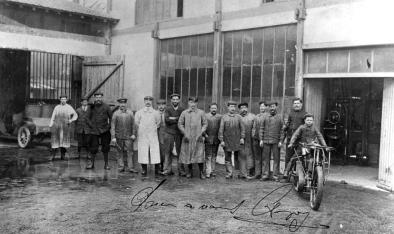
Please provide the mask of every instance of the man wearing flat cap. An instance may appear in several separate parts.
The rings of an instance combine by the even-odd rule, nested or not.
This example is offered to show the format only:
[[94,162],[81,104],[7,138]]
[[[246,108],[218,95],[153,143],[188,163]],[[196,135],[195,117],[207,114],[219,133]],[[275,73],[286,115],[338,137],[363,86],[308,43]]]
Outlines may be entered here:
[[134,116],[132,111],[126,108],[127,100],[126,98],[121,98],[117,100],[119,105],[119,110],[115,111],[112,117],[111,124],[111,140],[116,146],[118,153],[118,159],[117,157],[118,164],[118,168],[120,172],[125,172],[138,173],[134,168],[133,155],[133,149],[132,151],[133,144],[133,140],[135,140],[135,136],[133,135],[134,123]]
[[[179,157],[180,153],[182,138],[183,136],[181,132],[178,127],[178,121],[181,114],[185,109],[179,105],[180,101],[180,95],[175,93],[170,96],[171,98],[171,105],[165,109],[165,113],[166,135],[164,140],[165,142],[164,147],[165,145],[164,152],[165,159],[164,166],[164,170],[163,175],[173,175],[172,168],[172,164],[173,154],[178,157]],[[178,176],[186,176],[184,165],[179,163],[179,158],[178,159]]]
[[166,132],[165,115],[164,117],[166,105],[166,100],[162,99],[159,99],[157,102],[157,109],[160,116],[160,126],[158,130],[159,143],[160,147],[160,172],[162,175],[164,171],[165,151],[164,149],[168,147],[165,146],[165,139],[167,134]]
[[144,103],[145,107],[136,112],[135,119],[135,126],[134,133],[137,137],[138,147],[138,161],[141,165],[142,169],[142,176],[147,176],[147,164],[155,164],[155,174],[158,175],[159,173],[160,155],[160,151],[158,135],[158,129],[160,126],[160,116],[158,112],[153,109],[152,105],[153,101],[153,97],[147,95],[144,99]]
[[239,153],[244,143],[245,133],[245,128],[242,122],[241,116],[236,113],[236,108],[237,104],[233,101],[229,101],[227,105],[228,109],[228,113],[224,114],[221,120],[219,129],[219,133],[218,137],[225,153],[225,163],[227,175],[226,173],[226,179],[230,179],[233,178],[232,152],[234,154],[235,159],[238,159]]
[[109,170],[110,168],[108,164],[108,154],[110,150],[111,134],[110,132],[112,112],[110,108],[107,104],[103,102],[103,93],[98,92],[94,94],[94,103],[91,109],[91,112],[89,120],[91,128],[90,133],[90,155],[88,155],[87,164],[86,169],[93,169],[94,167],[95,158],[99,148],[99,142],[101,142],[101,150],[103,154],[104,158],[104,169]]
[[240,112],[242,122],[245,128],[245,139],[244,144],[241,148],[240,153],[238,158],[239,160],[241,172],[240,178],[244,179],[245,178],[250,178],[251,176],[251,172],[252,168],[254,169],[253,144],[252,136],[252,132],[253,124],[255,119],[255,115],[249,112],[248,109],[248,103],[242,103],[238,105]]
[[90,132],[90,128],[88,123],[90,114],[90,108],[88,104],[88,99],[86,98],[82,98],[81,101],[81,106],[76,110],[78,117],[75,123],[75,131],[77,135],[78,147],[77,146],[78,156],[79,160],[81,156],[81,152],[82,148],[85,148],[88,154],[89,150]]
[[277,114],[277,110],[278,102],[270,102],[267,104],[269,107],[269,115],[266,115],[264,119],[262,120],[259,132],[260,140],[260,146],[263,147],[262,178],[262,180],[268,180],[270,177],[270,168],[271,152],[274,160],[273,171],[273,180],[279,181],[279,174],[280,152],[280,148],[282,145],[284,138],[284,134],[283,130],[284,122],[281,115]]
[[188,178],[192,177],[192,164],[198,164],[201,179],[206,179],[205,175],[203,171],[203,166],[205,161],[204,154],[204,137],[206,129],[208,124],[206,119],[205,112],[202,110],[197,108],[198,98],[196,97],[190,97],[188,101],[188,109],[182,112],[178,122],[178,129],[182,132],[184,136],[182,140],[181,151],[179,159],[180,163],[188,165],[187,176]]
[[55,158],[57,149],[60,148],[61,155],[61,159],[64,160],[67,147],[70,148],[70,132],[71,128],[70,126],[72,122],[76,120],[78,116],[74,109],[67,103],[67,96],[63,95],[60,98],[60,104],[55,107],[53,111],[49,126],[51,129],[51,138],[52,156],[52,160],[56,159]]

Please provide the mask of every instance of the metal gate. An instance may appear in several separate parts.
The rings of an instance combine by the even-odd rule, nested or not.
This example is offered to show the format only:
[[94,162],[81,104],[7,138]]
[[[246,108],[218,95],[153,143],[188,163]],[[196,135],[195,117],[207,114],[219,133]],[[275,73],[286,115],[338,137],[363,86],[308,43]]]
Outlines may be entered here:
[[103,92],[104,96],[104,101],[109,104],[114,104],[116,100],[120,97],[124,95],[124,56],[107,56],[99,57],[85,57],[83,62],[82,79],[82,84],[83,96],[90,98],[95,92],[99,91]]

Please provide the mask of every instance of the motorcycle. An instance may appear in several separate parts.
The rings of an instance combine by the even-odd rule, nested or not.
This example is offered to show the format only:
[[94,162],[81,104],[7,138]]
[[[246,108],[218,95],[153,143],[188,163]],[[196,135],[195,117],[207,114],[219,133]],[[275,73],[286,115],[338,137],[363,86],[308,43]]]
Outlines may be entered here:
[[291,165],[292,165],[290,169],[289,178],[293,178],[294,188],[299,194],[305,193],[309,193],[310,201],[310,207],[314,210],[318,210],[320,206],[323,196],[323,187],[329,174],[331,155],[331,151],[335,148],[322,146],[321,145],[313,142],[314,143],[300,143],[301,154],[294,149],[295,154],[290,161]]

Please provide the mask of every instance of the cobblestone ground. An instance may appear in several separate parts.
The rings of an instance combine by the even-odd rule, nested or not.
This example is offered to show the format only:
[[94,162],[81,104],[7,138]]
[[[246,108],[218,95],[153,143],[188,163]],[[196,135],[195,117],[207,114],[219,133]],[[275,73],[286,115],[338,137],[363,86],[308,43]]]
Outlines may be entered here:
[[[151,167],[149,177],[144,179],[138,174],[122,174],[117,172],[113,153],[110,171],[103,171],[102,156],[98,158],[95,171],[85,171],[85,160],[72,159],[64,161],[49,162],[49,152],[47,148],[41,146],[26,150],[15,148],[0,148],[0,233],[287,233],[291,232],[302,233],[394,233],[394,194],[366,189],[332,182],[325,184],[323,202],[318,212],[310,209],[307,197],[298,195],[290,185],[273,182],[245,181],[236,179],[228,180],[224,179],[224,166],[218,166],[218,177],[202,181],[196,177],[188,179],[178,176],[155,178]],[[71,158],[76,152],[70,152]]]

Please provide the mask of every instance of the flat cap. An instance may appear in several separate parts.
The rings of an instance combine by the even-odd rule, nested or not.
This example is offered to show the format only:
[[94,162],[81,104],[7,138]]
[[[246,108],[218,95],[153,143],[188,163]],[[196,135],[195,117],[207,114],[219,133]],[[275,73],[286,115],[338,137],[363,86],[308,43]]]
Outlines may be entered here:
[[189,96],[188,101],[197,102],[198,102],[198,97],[190,97]]
[[176,97],[180,98],[180,95],[178,93],[174,93],[170,95],[170,98]]
[[155,99],[151,96],[146,96],[145,95],[144,100],[148,100],[152,101]]
[[94,92],[94,96],[104,96],[103,93],[104,92],[99,91],[95,93]]
[[234,100],[230,100],[227,102],[227,106],[233,105],[237,105],[237,102],[233,101]]
[[64,94],[61,94],[59,97],[59,99],[64,98],[68,98],[68,96]]
[[125,98],[121,98],[117,99],[117,102],[122,103],[127,103],[127,100],[129,99]]
[[167,104],[166,100],[162,99],[159,99],[157,102],[158,105],[163,104],[165,104],[163,105]]
[[242,108],[240,107],[244,106],[248,107],[248,103],[245,102],[243,103],[238,104],[238,108]]
[[274,101],[268,101],[270,102],[266,102],[266,104],[267,106],[274,105],[278,106],[278,102]]

